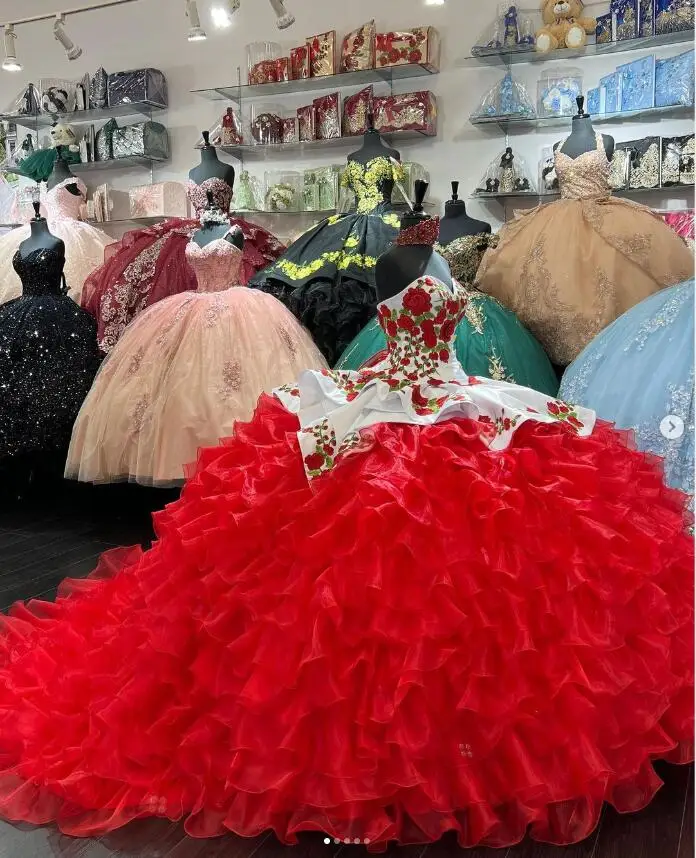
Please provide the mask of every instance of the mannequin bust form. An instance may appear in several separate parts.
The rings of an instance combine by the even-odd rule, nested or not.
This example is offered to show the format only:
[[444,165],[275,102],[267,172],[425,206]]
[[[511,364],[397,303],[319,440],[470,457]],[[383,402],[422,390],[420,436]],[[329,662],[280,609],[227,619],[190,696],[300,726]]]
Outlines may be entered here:
[[205,131],[201,133],[204,140],[204,145],[201,150],[201,159],[200,164],[192,169],[189,173],[189,177],[191,181],[198,185],[211,178],[218,178],[224,181],[232,188],[234,187],[235,175],[234,167],[219,160],[215,147],[210,144],[209,139],[209,133]]
[[491,227],[489,223],[471,218],[467,213],[464,201],[459,199],[458,195],[459,181],[452,181],[452,198],[445,203],[445,213],[440,222],[439,243],[445,246],[460,237],[485,233],[491,233]]
[[207,191],[207,206],[200,219],[202,226],[191,238],[200,247],[204,247],[215,240],[224,239],[242,250],[244,245],[244,237],[241,229],[237,226],[231,229],[228,217],[215,205],[212,192]]
[[[554,151],[560,146],[562,152],[572,158],[576,158],[585,153],[595,150],[597,146],[596,134],[589,115],[584,112],[584,96],[579,96],[575,99],[578,106],[578,113],[573,117],[571,134],[562,142],[557,143],[554,147]],[[614,152],[615,142],[613,137],[603,134],[602,139],[608,160],[611,161]]]
[[40,215],[40,203],[36,200],[33,204],[35,214],[34,218],[30,221],[30,236],[20,243],[18,250],[22,259],[26,259],[32,253],[39,250],[58,250],[65,258],[65,246],[63,241],[50,233],[46,219]]
[[[50,175],[47,180],[47,187],[50,191],[59,184],[69,178],[75,178],[67,162],[63,157],[63,147],[59,145],[56,149],[56,158]],[[65,186],[68,191],[77,197],[81,194],[77,184],[77,179],[74,184],[69,184]]]
[[397,295],[419,278],[425,275],[429,275],[440,280],[451,288],[453,284],[450,269],[444,258],[432,248],[437,238],[439,227],[438,221],[432,219],[423,213],[423,200],[429,183],[419,180],[415,184],[415,203],[412,211],[403,216],[401,223],[401,231],[394,245],[377,259],[375,272],[377,297],[380,302]]

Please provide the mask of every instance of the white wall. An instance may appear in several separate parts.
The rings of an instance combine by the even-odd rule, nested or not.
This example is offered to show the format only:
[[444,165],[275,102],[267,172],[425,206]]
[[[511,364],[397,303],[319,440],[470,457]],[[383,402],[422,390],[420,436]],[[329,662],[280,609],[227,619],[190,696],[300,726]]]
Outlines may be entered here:
[[[147,65],[158,67],[168,76],[170,107],[163,120],[170,130],[173,160],[155,170],[155,179],[184,178],[196,159],[193,147],[201,129],[211,126],[219,114],[217,105],[190,94],[190,90],[235,84],[238,65],[245,65],[245,43],[266,39],[280,42],[289,49],[312,34],[335,28],[340,36],[374,16],[380,29],[433,24],[443,35],[442,74],[401,84],[399,91],[430,87],[438,94],[440,113],[438,138],[401,142],[402,158],[422,162],[431,174],[431,199],[439,204],[449,196],[449,181],[460,179],[462,196],[469,195],[490,161],[506,144],[498,129],[472,128],[467,119],[487,89],[502,76],[502,70],[461,63],[496,10],[496,0],[448,0],[445,6],[425,6],[422,0],[287,0],[298,21],[292,28],[281,33],[275,27],[275,16],[266,0],[244,0],[231,29],[214,31],[206,10],[210,0],[198,0],[208,40],[190,44],[186,39],[187,23],[184,0],[140,0],[134,4],[82,14],[69,19],[67,30],[84,51],[80,59],[70,64],[53,36],[50,21],[18,27],[17,49],[25,70],[19,74],[0,73],[0,108],[11,102],[25,82],[48,76],[76,78],[103,65],[108,72]],[[600,127],[620,139],[636,139],[650,133],[679,134],[693,128],[693,121],[684,119],[657,124],[641,122]],[[560,138],[559,129],[541,129],[539,134],[532,128],[511,138],[512,145],[536,168],[541,147]],[[0,21],[61,9],[59,0],[0,0]],[[606,56],[565,62],[584,71],[586,87],[595,86],[599,78],[625,59],[621,56]],[[85,175],[93,183],[108,181],[121,189],[150,180],[147,172],[132,171],[120,174],[112,171]],[[468,202],[471,213],[495,223],[505,217],[499,203]],[[528,84],[533,95],[543,67],[534,64],[515,67],[515,75]],[[312,154],[313,163],[331,163],[343,159],[345,151]],[[647,197],[645,202],[661,208],[670,203],[669,195]],[[274,160],[270,167],[304,167],[308,162]],[[608,9],[609,1],[591,6],[591,11],[600,14]],[[684,207],[687,199],[683,194],[671,202]],[[251,162],[250,169],[264,171],[263,162]],[[662,52],[673,53],[688,47],[684,45]],[[300,94],[292,104],[307,103]],[[72,0],[67,6],[79,5],[78,0]]]

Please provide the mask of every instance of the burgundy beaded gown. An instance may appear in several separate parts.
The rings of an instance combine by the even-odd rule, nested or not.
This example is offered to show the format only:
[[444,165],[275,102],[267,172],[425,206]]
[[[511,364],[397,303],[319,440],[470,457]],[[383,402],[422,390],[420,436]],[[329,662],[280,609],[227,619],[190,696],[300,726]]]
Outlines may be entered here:
[[506,382],[466,376],[454,355],[453,340],[467,296],[425,277],[379,306],[388,351],[383,363],[359,372],[308,371],[294,384],[262,397],[253,418],[223,443],[201,453],[179,500],[155,516],[158,539],[151,549],[107,553],[89,580],[65,581],[55,603],[18,604],[3,622],[0,638],[0,813],[7,819],[56,824],[69,835],[97,835],[144,816],[183,820],[190,835],[204,838],[231,831],[252,837],[270,828],[286,844],[308,829],[382,850],[389,841],[427,844],[453,829],[461,846],[514,844],[528,834],[539,840],[568,845],[592,833],[606,800],[623,812],[643,808],[662,784],[652,765],[658,758],[684,764],[693,757],[693,542],[686,530],[685,495],[664,485],[659,460],[634,449],[629,435],[547,395]]
[[[119,241],[106,248],[104,264],[87,279],[82,293],[82,304],[97,320],[99,345],[106,354],[114,347],[129,322],[147,307],[168,296],[196,289],[196,276],[186,258],[185,250],[189,240],[200,226],[199,219],[172,218],[154,226],[129,232]],[[240,226],[244,236],[244,254],[241,278],[242,286],[256,273],[274,261],[286,247],[274,236],[263,228],[230,214],[230,224]],[[212,192],[215,206],[225,212],[229,211],[232,195],[231,187],[220,178],[213,177],[198,185],[188,180],[188,197],[199,216],[207,205],[207,193]]]

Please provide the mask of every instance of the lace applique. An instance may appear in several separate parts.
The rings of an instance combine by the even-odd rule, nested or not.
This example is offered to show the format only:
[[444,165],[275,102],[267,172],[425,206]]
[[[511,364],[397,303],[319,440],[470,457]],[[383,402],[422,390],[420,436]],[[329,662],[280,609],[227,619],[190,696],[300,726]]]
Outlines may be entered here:
[[147,396],[142,396],[136,403],[131,414],[131,425],[132,431],[136,434],[140,433],[144,425],[149,405],[149,400]]
[[227,401],[233,393],[240,391],[242,386],[242,377],[241,364],[236,360],[231,360],[224,363],[222,371],[222,383],[218,386],[217,391],[218,395],[223,402]]
[[349,161],[341,177],[341,184],[345,187],[350,187],[355,193],[357,201],[357,211],[361,214],[368,214],[381,204],[385,202],[383,188],[385,182],[399,182],[403,181],[405,174],[400,164],[385,156],[378,156],[366,164],[362,164],[356,161]]
[[232,189],[223,179],[216,177],[212,177],[198,184],[189,179],[187,183],[187,195],[196,212],[196,216],[200,217],[201,213],[205,210],[208,204],[207,193],[211,192],[213,196],[213,204],[224,213],[228,213],[230,208],[233,193]]
[[133,376],[138,372],[141,366],[145,350],[142,346],[136,350],[129,361],[127,372],[128,376]]
[[496,248],[499,241],[498,235],[482,233],[475,235],[459,237],[446,245],[436,243],[434,248],[448,263],[453,276],[461,283],[467,286],[473,284],[480,266],[483,256],[488,248]]
[[558,177],[562,199],[596,199],[610,197],[611,191],[609,182],[610,170],[610,164],[607,158],[601,134],[596,133],[596,148],[577,157],[573,158],[561,151],[568,137],[559,145],[555,153],[555,166]]
[[[80,178],[68,177],[50,190],[43,185],[41,186],[40,197],[43,210],[48,221],[66,220],[82,220],[81,209],[87,197],[87,188]],[[68,185],[78,186],[79,195],[74,194],[66,189]]]
[[[195,273],[198,285],[198,292],[218,292],[240,284],[243,259],[243,251],[224,236],[210,242],[203,247],[199,247],[193,240],[188,243],[185,251],[186,259]],[[211,318],[210,324],[214,324],[215,320]],[[210,310],[214,312],[214,304]]]

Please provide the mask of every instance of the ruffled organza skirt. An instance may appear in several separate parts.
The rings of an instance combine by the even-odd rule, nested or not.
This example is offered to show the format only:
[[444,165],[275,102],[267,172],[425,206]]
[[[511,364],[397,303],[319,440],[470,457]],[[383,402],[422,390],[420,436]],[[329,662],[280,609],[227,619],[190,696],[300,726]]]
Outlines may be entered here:
[[214,293],[185,292],[158,302],[134,320],[105,361],[75,422],[65,470],[66,477],[91,482],[128,480],[149,485],[174,485],[184,481],[184,466],[195,460],[199,447],[218,444],[219,439],[230,435],[237,420],[249,420],[261,393],[294,381],[304,369],[321,369],[326,365],[310,338],[287,310],[272,297],[241,286]]
[[561,366],[569,365],[596,335],[632,306],[662,288],[692,277],[694,272],[693,254],[684,241],[648,208],[623,199],[609,197],[604,199],[560,200],[525,213],[501,229],[498,247],[487,251],[478,272],[476,286],[511,309],[544,347],[552,362]]
[[422,844],[454,829],[462,846],[512,844],[526,835],[564,845],[591,833],[606,800],[622,812],[641,809],[661,786],[652,760],[689,761],[693,753],[693,542],[685,533],[684,496],[663,486],[658,462],[627,447],[625,438],[603,423],[584,440],[555,425],[523,424],[509,449],[493,453],[481,444],[474,424],[463,419],[429,426],[386,424],[373,427],[369,452],[347,456],[331,474],[308,485],[297,443],[298,419],[264,396],[250,424],[237,425],[234,439],[202,452],[180,499],[155,517],[159,539],[151,550],[107,553],[91,580],[65,582],[58,602],[18,605],[4,621],[0,643],[0,813],[13,820],[57,824],[65,832],[82,835],[104,832],[146,815],[185,820],[189,834],[209,837],[229,830],[251,836],[270,828],[287,844],[307,828],[384,847],[389,840]]
[[[69,218],[48,219],[48,226],[51,233],[65,242],[66,261],[64,270],[69,297],[79,304],[82,297],[83,286],[88,277],[104,262],[105,249],[111,244],[112,240],[107,234],[87,223]],[[0,284],[0,304],[18,297],[23,293],[20,279],[14,270],[12,260],[20,244],[30,236],[30,226],[26,225],[13,230],[0,238],[0,270],[2,277]]]
[[[154,226],[130,231],[119,241],[110,245],[105,255],[104,264],[93,273],[86,283],[81,304],[97,319],[99,346],[106,354],[115,346],[129,322],[146,308],[167,297],[197,289],[196,275],[185,257],[185,249],[191,237],[200,227],[200,221],[193,219],[173,218]],[[230,217],[230,224],[241,227],[245,239],[241,281],[243,285],[257,272],[276,259],[285,247],[275,237],[260,227],[239,218]]]

